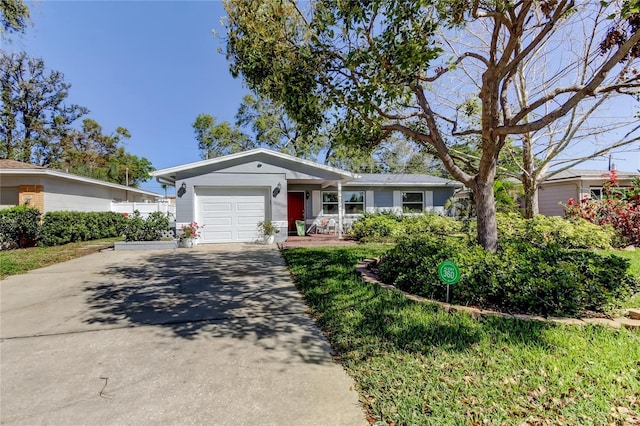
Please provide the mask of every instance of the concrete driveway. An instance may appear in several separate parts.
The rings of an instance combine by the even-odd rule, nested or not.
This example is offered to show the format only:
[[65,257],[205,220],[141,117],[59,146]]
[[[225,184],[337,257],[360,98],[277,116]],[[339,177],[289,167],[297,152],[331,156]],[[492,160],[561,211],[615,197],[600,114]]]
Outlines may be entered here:
[[231,246],[200,246],[191,250],[149,251],[106,251],[9,278],[0,283],[0,424],[167,424],[346,425],[367,424],[352,381],[332,359],[328,345],[306,313],[306,306],[292,283],[279,252],[273,247],[239,245]]

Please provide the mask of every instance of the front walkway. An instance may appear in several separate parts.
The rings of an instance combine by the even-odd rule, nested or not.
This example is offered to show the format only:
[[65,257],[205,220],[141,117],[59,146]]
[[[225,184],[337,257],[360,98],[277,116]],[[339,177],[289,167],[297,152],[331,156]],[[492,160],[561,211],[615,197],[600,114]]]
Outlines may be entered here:
[[329,346],[312,322],[275,246],[237,245],[202,245],[191,250],[133,251],[105,251],[9,278],[0,283],[0,424],[199,424],[270,425],[361,425],[366,423],[352,379],[331,358]]

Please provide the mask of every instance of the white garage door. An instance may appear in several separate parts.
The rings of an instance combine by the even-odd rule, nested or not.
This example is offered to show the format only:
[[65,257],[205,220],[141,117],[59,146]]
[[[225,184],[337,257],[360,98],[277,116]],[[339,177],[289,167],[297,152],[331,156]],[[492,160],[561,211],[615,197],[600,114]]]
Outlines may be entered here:
[[240,189],[196,188],[198,222],[205,226],[201,231],[201,242],[206,243],[239,242],[255,242],[258,238],[257,223],[265,219],[265,201],[266,190],[253,188]]

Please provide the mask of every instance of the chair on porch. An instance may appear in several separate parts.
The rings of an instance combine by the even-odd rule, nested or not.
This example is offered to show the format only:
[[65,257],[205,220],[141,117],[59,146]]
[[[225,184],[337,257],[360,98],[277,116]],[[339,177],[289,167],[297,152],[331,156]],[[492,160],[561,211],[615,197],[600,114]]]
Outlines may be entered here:
[[333,233],[337,233],[338,229],[336,221],[333,219],[329,219],[329,220],[326,227],[326,232],[329,233],[333,230]]

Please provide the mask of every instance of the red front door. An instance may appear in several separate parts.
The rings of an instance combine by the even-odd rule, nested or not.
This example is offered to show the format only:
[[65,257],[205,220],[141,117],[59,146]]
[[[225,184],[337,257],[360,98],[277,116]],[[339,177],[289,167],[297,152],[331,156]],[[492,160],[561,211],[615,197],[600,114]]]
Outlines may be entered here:
[[295,220],[304,220],[304,216],[305,194],[302,192],[289,192],[287,197],[288,207],[288,230],[291,232],[296,232]]

